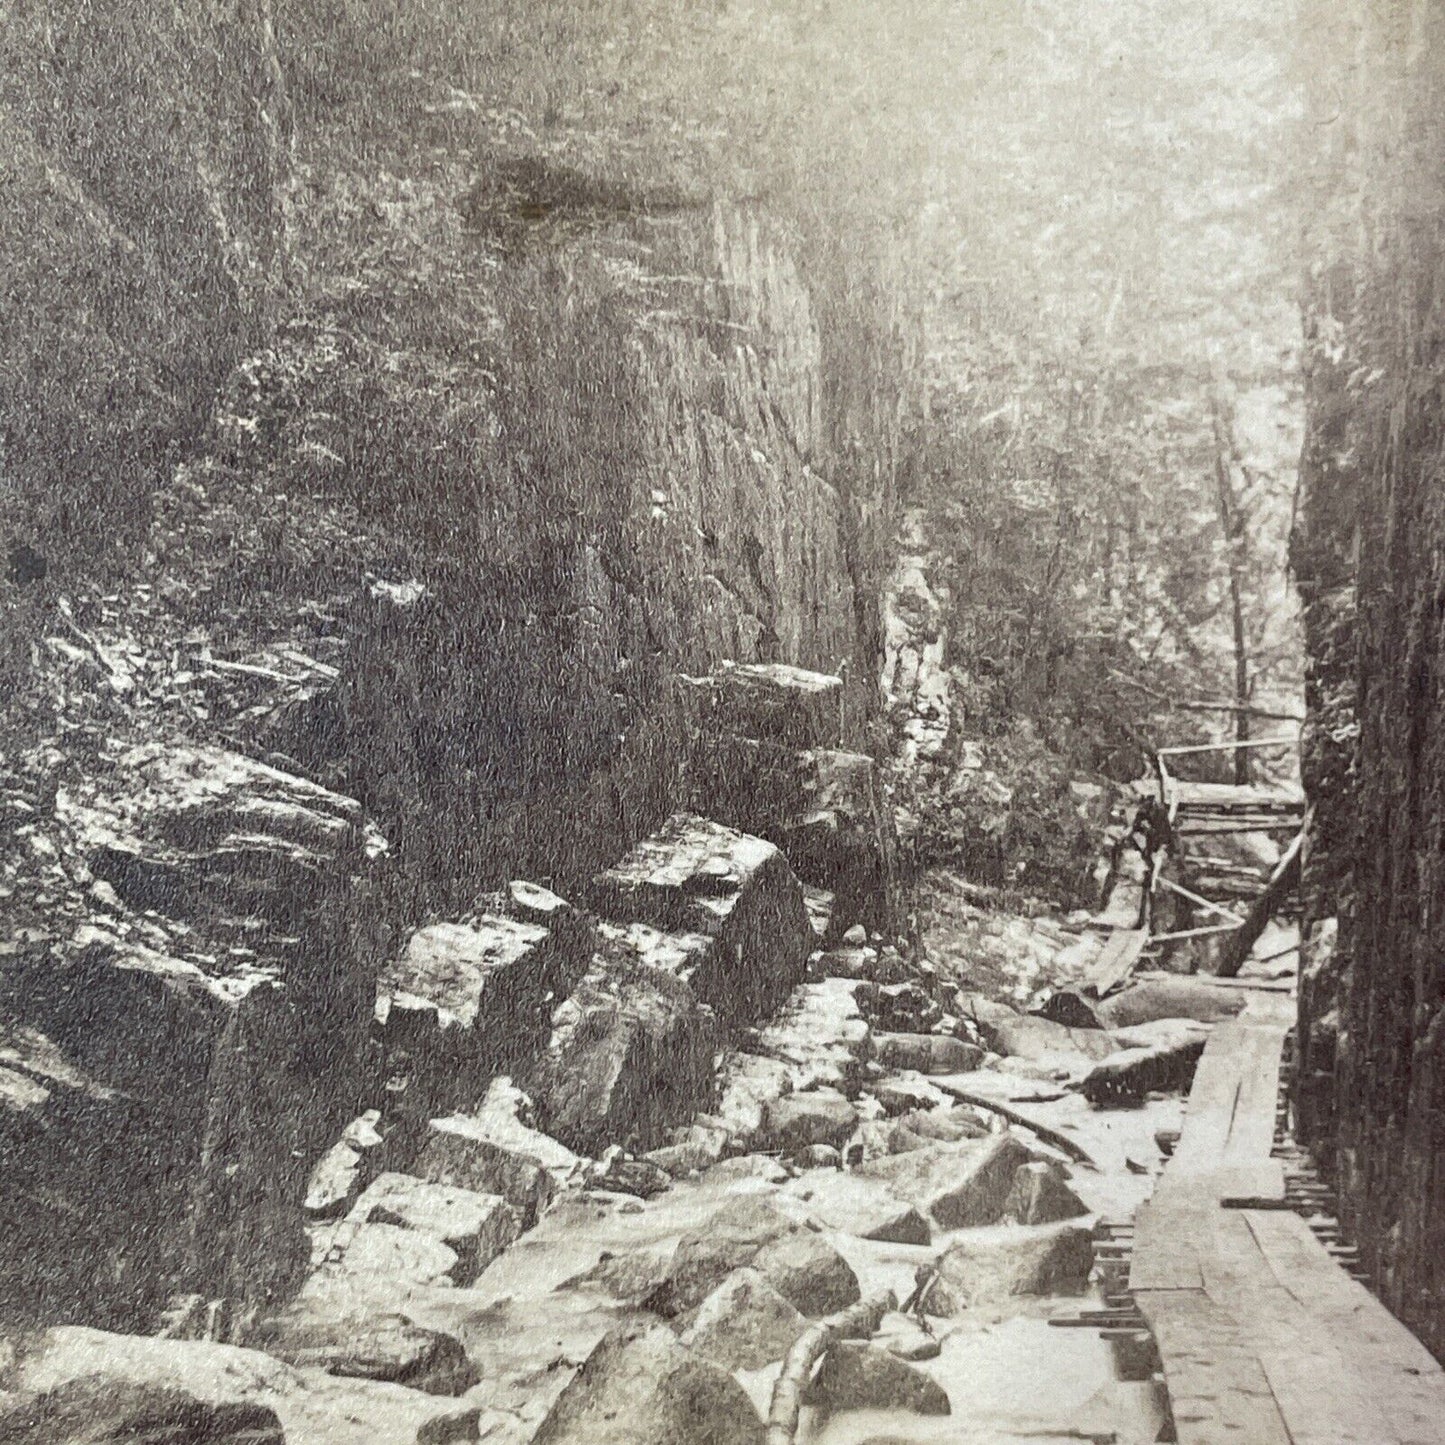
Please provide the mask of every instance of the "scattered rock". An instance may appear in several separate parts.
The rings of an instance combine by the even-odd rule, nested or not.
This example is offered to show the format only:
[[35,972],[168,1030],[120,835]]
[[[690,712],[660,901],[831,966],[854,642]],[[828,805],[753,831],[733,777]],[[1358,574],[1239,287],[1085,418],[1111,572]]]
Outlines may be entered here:
[[826,942],[834,931],[833,917],[835,902],[833,893],[804,883],[805,903],[816,941],[821,944]]
[[848,947],[812,955],[809,964],[809,977],[813,980],[840,978],[856,981],[878,982],[878,956],[875,950],[865,947]]
[[561,1288],[568,1290],[588,1289],[601,1292],[611,1299],[633,1307],[640,1306],[664,1284],[670,1267],[670,1257],[666,1251],[647,1247],[618,1253],[604,1251],[594,1265],[565,1281]]
[[385,851],[385,841],[365,824],[358,801],[233,751],[168,742],[143,744],[115,760],[115,776],[128,780],[125,792],[83,807],[73,803],[60,804],[91,844],[91,866],[131,907],[185,919],[234,920],[256,917],[304,928],[315,922],[328,890],[367,870],[364,860]]
[[1104,1027],[1096,1008],[1096,1004],[1074,989],[1060,989],[1052,993],[1043,1006],[1037,1011],[1037,1015],[1070,1028],[1100,1029]]
[[980,1047],[950,1036],[927,1034],[880,1032],[873,1035],[874,1054],[876,1061],[886,1068],[915,1071],[925,1075],[940,1075],[970,1072],[980,1068],[985,1051]]
[[896,1312],[883,1316],[873,1343],[899,1358],[913,1363],[936,1358],[941,1354],[942,1345],[939,1339],[922,1328],[912,1317]]
[[839,1169],[842,1165],[842,1156],[839,1149],[823,1144],[814,1144],[796,1153],[793,1157],[799,1167],[805,1169],[815,1169],[824,1168]]
[[896,1032],[927,1033],[939,1024],[943,1016],[942,1006],[932,995],[915,981],[880,985],[872,1007],[871,1021],[877,1029]]
[[857,1136],[857,1142],[861,1147],[861,1157],[863,1162],[929,1147],[930,1141],[897,1120],[880,1120],[866,1122],[860,1126]]
[[1067,1222],[1042,1226],[1004,1226],[973,1230],[961,1236],[933,1265],[919,1269],[920,1285],[936,1270],[938,1276],[923,1299],[923,1308],[930,1314],[954,1315],[972,1307],[995,1304],[1013,1296],[1026,1295],[1078,1293],[1086,1287],[1094,1256],[1092,1233],[1087,1227]]
[[764,1445],[764,1426],[747,1395],[731,1376],[688,1350],[666,1326],[642,1321],[621,1325],[603,1338],[552,1406],[532,1445]]
[[918,1137],[928,1141],[955,1143],[965,1140],[987,1138],[991,1132],[990,1127],[965,1106],[940,1109],[920,1109],[898,1116],[896,1122]]
[[151,1445],[286,1445],[277,1413],[265,1405],[240,1402],[207,1403],[176,1386],[115,1379],[94,1375],[67,1380],[48,1391],[0,1398],[0,1440],[10,1445]]
[[908,1245],[927,1245],[932,1240],[932,1228],[916,1207],[891,1194],[885,1185],[855,1174],[840,1173],[834,1176],[810,1177],[798,1181],[789,1189],[828,1227],[862,1239]]
[[471,1283],[521,1232],[517,1212],[500,1196],[422,1180],[399,1173],[383,1173],[367,1188],[356,1204],[351,1217],[360,1223],[390,1225],[409,1229],[441,1242],[456,1254],[458,1262],[450,1275],[459,1286]]
[[764,1109],[768,1102],[793,1093],[793,1069],[781,1059],[766,1058],[754,1053],[739,1052],[727,1054],[719,1071],[719,1098],[716,1108],[717,1116],[730,1133],[742,1140],[752,1140],[762,1131]]
[[730,1198],[700,1226],[680,1240],[654,1307],[667,1318],[697,1306],[735,1270],[750,1265],[764,1245],[802,1228],[767,1199],[754,1193]]
[[876,1101],[886,1116],[896,1118],[904,1115],[924,1112],[941,1106],[946,1108],[950,1101],[949,1096],[920,1076],[910,1077],[888,1077],[870,1085],[868,1091]]
[[728,1370],[756,1370],[782,1358],[808,1327],[809,1320],[756,1271],[747,1268],[736,1271],[703,1301],[690,1328],[682,1336],[683,1343],[708,1360]]
[[980,1030],[989,1047],[999,1054],[1062,1072],[1083,1072],[1092,1063],[1106,1058],[1115,1046],[1107,1033],[1094,1029],[1071,1028],[1034,1015],[1012,1015],[1005,1018],[979,1019]]
[[866,1163],[861,1173],[885,1181],[892,1193],[916,1206],[942,1229],[956,1229],[998,1222],[1010,1193],[1016,1168],[1032,1159],[1030,1152],[1013,1134],[1007,1132],[984,1139],[953,1144],[938,1144]]
[[859,1301],[861,1292],[857,1276],[841,1254],[821,1236],[808,1229],[795,1229],[768,1242],[751,1258],[751,1267],[802,1313],[811,1317],[822,1317],[844,1309]]
[[862,1087],[865,1067],[872,1055],[870,1030],[862,1015],[853,987],[847,980],[831,979],[802,985],[792,993],[774,1021],[759,1032],[756,1046],[758,1053],[786,1064],[795,1091],[823,1087],[837,1090],[853,1099]]
[[788,1180],[790,1174],[777,1161],[764,1155],[747,1154],[719,1162],[707,1171],[706,1178],[709,1184],[731,1185],[748,1181],[758,1181],[765,1184],[782,1184]]
[[829,1348],[808,1392],[808,1402],[833,1413],[849,1410],[901,1410],[928,1416],[950,1415],[952,1406],[945,1391],[936,1381],[889,1350],[842,1341]]
[[650,1199],[664,1192],[670,1186],[671,1178],[665,1170],[649,1160],[634,1158],[618,1146],[612,1146],[603,1152],[602,1157],[585,1172],[588,1189],[634,1196],[638,1199]]
[[1088,1208],[1070,1188],[1058,1166],[1045,1160],[1019,1165],[1002,1214],[1002,1219],[1026,1225],[1041,1225],[1079,1217],[1090,1212]]
[[[783,848],[798,876],[831,889],[835,896],[835,918],[843,922],[862,921],[875,929],[892,929],[902,913],[898,860],[899,846],[892,809],[877,762],[871,756],[829,749],[813,749],[799,755],[794,773],[797,794],[781,817],[775,810],[776,832],[769,832]],[[763,797],[754,805],[759,812],[773,801]]]
[[701,1006],[689,984],[657,968],[604,952],[576,991],[554,1012],[551,1038],[532,1087],[540,1122],[549,1133],[581,1153],[598,1153],[614,1142],[645,1150],[663,1142],[666,1131],[712,1105],[716,1089],[714,1058],[720,1042],[714,1014]]
[[300,1298],[320,1298],[331,1294],[403,1296],[418,1287],[452,1284],[460,1263],[457,1253],[439,1240],[409,1229],[387,1224],[346,1224],[321,1265],[304,1286]]
[[800,884],[776,846],[690,814],[678,814],[611,868],[594,878],[591,892],[594,905],[603,917],[622,923],[645,923],[671,934],[703,934],[718,944],[682,973],[701,1002],[713,1008],[725,1025],[750,1022],[774,1012],[803,976],[814,939]]
[[766,1146],[793,1157],[813,1145],[825,1145],[837,1149],[842,1147],[858,1125],[858,1113],[846,1097],[830,1089],[818,1089],[770,1101],[764,1106],[762,1135]]
[[708,1169],[720,1161],[729,1148],[731,1136],[726,1129],[695,1123],[682,1130],[674,1131],[674,1142],[643,1154],[643,1158],[675,1179],[684,1178],[695,1172]]
[[689,806],[739,830],[763,837],[781,847],[798,876],[834,895],[833,931],[859,920],[879,930],[893,927],[899,919],[898,845],[892,812],[877,762],[869,755],[826,748],[799,749],[771,740],[702,728],[695,732],[687,769]]

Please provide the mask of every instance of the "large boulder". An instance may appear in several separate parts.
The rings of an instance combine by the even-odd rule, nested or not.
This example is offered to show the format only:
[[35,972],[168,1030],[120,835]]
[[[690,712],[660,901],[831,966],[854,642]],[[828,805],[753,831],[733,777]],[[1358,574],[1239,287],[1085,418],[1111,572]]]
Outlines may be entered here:
[[429,1394],[455,1396],[467,1391],[478,1379],[459,1340],[448,1334],[416,1325],[401,1315],[370,1313],[332,1315],[301,1302],[259,1327],[251,1343],[273,1357],[298,1368],[314,1368],[335,1376],[397,1383]]
[[421,1289],[455,1284],[459,1266],[458,1254],[440,1240],[398,1225],[365,1223],[350,1220],[329,1235],[329,1245],[318,1268],[303,1287],[298,1299],[344,1300],[348,1308],[373,1300],[388,1304],[399,1301]]
[[803,976],[813,937],[801,887],[778,848],[692,814],[677,814],[612,867],[593,879],[592,900],[599,915],[618,923],[644,923],[674,935],[700,934],[714,941],[715,947],[682,960],[678,973],[727,1026],[754,1021],[773,1012]]
[[78,1327],[59,1327],[47,1331],[22,1355],[14,1385],[23,1394],[47,1395],[95,1381],[100,1399],[138,1388],[172,1390],[191,1396],[209,1408],[238,1407],[271,1411],[279,1420],[287,1445],[376,1445],[379,1440],[401,1445],[440,1445],[476,1438],[478,1411],[459,1402],[395,1384],[330,1374],[318,1369],[293,1367],[259,1351],[201,1341],[182,1341],[116,1334]]
[[302,1209],[311,1220],[325,1220],[339,1217],[347,1213],[370,1180],[384,1140],[379,1128],[380,1110],[367,1110],[347,1125],[341,1136],[314,1167],[309,1177]]
[[1026,1225],[1041,1225],[1079,1217],[1089,1213],[1088,1208],[1069,1186],[1060,1168],[1050,1161],[1037,1161],[1019,1166],[1002,1212],[1003,1219]]
[[867,755],[828,748],[791,749],[777,744],[729,733],[701,732],[696,736],[688,761],[689,806],[743,831],[767,838],[782,849],[799,877],[834,894],[827,937],[833,938],[855,923],[891,932],[901,915],[896,836],[892,810],[877,762]]
[[1119,1049],[1096,1064],[1078,1084],[1079,1092],[1098,1106],[1131,1106],[1141,1104],[1151,1091],[1182,1092],[1188,1089],[1207,1040],[1208,1027],[1189,1020],[1166,1019],[1111,1034]]
[[1058,1075],[1082,1074],[1114,1050],[1115,1046],[1106,1032],[1091,1028],[1073,1028],[1036,1015],[1021,1015],[1008,1012],[977,1020],[981,1035],[992,1050],[1012,1060],[1033,1066],[1037,1071]]
[[1097,1009],[1106,1028],[1117,1029],[1133,1027],[1165,1019],[1192,1019],[1199,1023],[1212,1024],[1237,1016],[1249,1002],[1246,990],[1210,982],[1204,978],[1182,976],[1175,978],[1156,978],[1135,983],[1108,998]]
[[750,1266],[803,1314],[828,1314],[859,1299],[859,1282],[849,1266],[827,1241],[762,1195],[744,1194],[730,1198],[698,1228],[681,1238],[662,1283],[649,1299],[650,1307],[671,1318],[695,1308],[735,1270]]
[[767,1148],[795,1158],[812,1145],[827,1145],[840,1150],[860,1122],[857,1111],[847,1098],[833,1090],[820,1089],[786,1096],[769,1102],[764,1106],[762,1137]]
[[731,1134],[743,1140],[751,1140],[758,1136],[763,1126],[764,1111],[769,1103],[790,1094],[794,1087],[795,1069],[782,1060],[745,1052],[730,1052],[723,1058],[719,1071],[719,1097],[716,1107],[716,1117]]
[[790,1192],[806,1203],[810,1212],[831,1229],[867,1240],[912,1245],[927,1245],[932,1240],[932,1227],[916,1206],[897,1197],[881,1182],[853,1173],[840,1173],[803,1176],[790,1187]]
[[799,1228],[777,1237],[762,1246],[750,1261],[751,1268],[802,1313],[811,1317],[823,1317],[848,1308],[861,1298],[860,1284],[852,1268],[838,1251],[818,1233],[808,1228]]
[[596,1155],[615,1143],[643,1151],[663,1143],[669,1130],[712,1106],[716,1089],[714,1058],[721,1041],[715,1018],[682,979],[619,954],[604,952],[576,991],[554,1012],[551,1038],[531,1089],[540,1122],[549,1133],[578,1151]]
[[438,922],[415,931],[400,957],[387,964],[378,980],[375,1015],[388,1055],[405,1054],[416,1072],[431,1109],[465,1104],[485,1080],[529,1060],[544,1045],[551,1007],[577,983],[591,959],[591,940],[583,933],[486,912],[462,922]]
[[950,1035],[874,1032],[873,1039],[875,1061],[885,1068],[914,1071],[927,1075],[940,1075],[970,1072],[979,1068],[983,1062],[984,1049]]
[[699,1226],[680,1238],[664,1281],[653,1304],[663,1315],[672,1316],[697,1306],[735,1270],[747,1266],[765,1245],[800,1228],[798,1224],[765,1196],[750,1193],[731,1197]]
[[936,1277],[923,1299],[923,1307],[929,1314],[954,1315],[974,1307],[997,1304],[1013,1296],[1078,1293],[1085,1289],[1094,1259],[1093,1235],[1088,1226],[1066,1222],[1042,1226],[1005,1226],[967,1231],[933,1265],[920,1268],[921,1285],[936,1271]]
[[494,1081],[481,1108],[471,1114],[455,1114],[430,1120],[416,1157],[406,1166],[409,1173],[427,1181],[503,1197],[515,1210],[523,1228],[530,1228],[565,1183],[581,1174],[582,1160],[558,1141],[526,1124],[521,1117],[525,1099],[505,1078]]
[[379,1176],[359,1197],[350,1218],[359,1224],[381,1224],[411,1230],[443,1244],[457,1256],[457,1263],[450,1271],[450,1276],[459,1286],[471,1283],[481,1271],[519,1236],[521,1224],[516,1211],[503,1197],[419,1179],[390,1171]]
[[902,1411],[928,1416],[944,1416],[952,1413],[948,1393],[931,1377],[888,1350],[850,1342],[839,1342],[830,1347],[808,1389],[808,1402],[829,1412],[857,1410]]
[[776,837],[799,876],[835,893],[833,925],[837,932],[859,923],[883,932],[893,932],[902,920],[903,904],[893,808],[878,764],[871,756],[819,748],[800,755],[797,774],[804,804],[780,820]]
[[683,1343],[703,1357],[727,1370],[756,1370],[782,1358],[809,1326],[809,1319],[755,1270],[744,1268],[733,1273],[703,1301],[689,1329],[682,1336]]
[[146,1382],[109,1380],[99,1375],[68,1380],[45,1392],[0,1398],[0,1440],[10,1445],[152,1445],[285,1445],[281,1424],[273,1409],[257,1403],[208,1403],[180,1388]]
[[731,1376],[686,1348],[665,1325],[641,1321],[623,1325],[604,1337],[556,1401],[533,1440],[533,1445],[764,1445],[764,1427],[748,1396]]
[[870,1161],[859,1172],[865,1177],[884,1181],[893,1195],[914,1205],[940,1228],[949,1230],[996,1223],[1001,1217],[1012,1188],[1017,1167],[1032,1160],[1031,1152],[1011,1132],[953,1144],[937,1144]]
[[[367,824],[356,800],[243,755],[215,748],[153,743],[133,748],[117,761],[115,773],[127,779],[124,791],[57,802],[77,828],[93,869],[132,908],[205,924],[256,950],[259,935],[249,921],[260,919],[268,926],[259,950],[304,963],[308,945],[322,940],[318,928],[346,919],[332,908],[354,875],[366,874],[386,843]],[[344,900],[354,914],[358,899],[354,894]]]

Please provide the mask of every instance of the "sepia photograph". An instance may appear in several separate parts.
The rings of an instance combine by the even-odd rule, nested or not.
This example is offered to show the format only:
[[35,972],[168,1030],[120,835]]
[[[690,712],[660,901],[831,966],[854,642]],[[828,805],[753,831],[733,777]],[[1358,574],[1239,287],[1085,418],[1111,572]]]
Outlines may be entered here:
[[1445,3],[1413,0],[0,0],[0,1445],[1445,1445]]

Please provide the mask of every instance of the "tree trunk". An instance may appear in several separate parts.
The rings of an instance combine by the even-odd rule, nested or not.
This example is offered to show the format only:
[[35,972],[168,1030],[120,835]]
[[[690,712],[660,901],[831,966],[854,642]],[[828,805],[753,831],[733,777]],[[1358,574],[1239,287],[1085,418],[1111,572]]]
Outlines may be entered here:
[[[1250,715],[1251,673],[1248,638],[1244,606],[1247,538],[1244,519],[1233,483],[1230,460],[1233,449],[1226,434],[1227,423],[1217,400],[1214,407],[1216,501],[1227,548],[1234,663],[1235,717],[1235,740],[1243,744],[1250,740]],[[1242,748],[1234,752],[1234,783],[1245,786],[1250,780],[1249,751]]]

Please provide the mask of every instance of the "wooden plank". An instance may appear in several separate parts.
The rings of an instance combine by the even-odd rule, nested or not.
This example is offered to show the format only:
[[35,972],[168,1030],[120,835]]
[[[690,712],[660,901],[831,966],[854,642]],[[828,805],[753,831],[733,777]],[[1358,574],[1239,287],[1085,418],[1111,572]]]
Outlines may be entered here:
[[1159,1346],[1180,1445],[1445,1445],[1445,1372],[1414,1336],[1336,1263],[1296,1214],[1278,1208],[1223,1209],[1220,1202],[1230,1196],[1276,1202],[1284,1198],[1283,1166],[1272,1154],[1282,1039],[1292,1019],[1292,1000],[1252,990],[1244,1013],[1213,1031],[1196,1074],[1180,1139],[1151,1200],[1138,1211],[1129,1287]]
[[[1295,986],[1293,978],[1271,979],[1248,975],[1244,975],[1231,978],[1222,978],[1212,975],[1194,975],[1193,977],[1206,979],[1210,986],[1218,986],[1223,989],[1248,990],[1293,996]],[[1156,969],[1144,969],[1135,971],[1133,977],[1136,982],[1176,981],[1182,976],[1175,972]]]
[[1241,924],[1245,921],[1241,915],[1161,875],[1156,882],[1194,904],[1229,920],[1234,924]]
[[1146,1290],[1138,1295],[1139,1307],[1159,1347],[1179,1445],[1293,1445],[1258,1357],[1241,1338],[1231,1313],[1218,1307],[1200,1290]]
[[1114,931],[1107,940],[1098,958],[1092,966],[1085,980],[1084,989],[1102,999],[1124,982],[1133,970],[1148,940],[1147,929],[1120,929]]
[[1136,1213],[1134,1250],[1130,1261],[1129,1290],[1136,1293],[1145,1291],[1203,1289],[1203,1278],[1193,1246],[1197,1221],[1184,1203],[1171,1207],[1169,1201],[1156,1198],[1142,1205]]
[[1345,1273],[1296,1213],[1252,1210],[1242,1212],[1278,1284],[1296,1297],[1309,1313],[1333,1331],[1340,1331],[1367,1344],[1374,1358],[1387,1361],[1412,1381],[1427,1381],[1445,1432],[1445,1369],[1403,1323],[1396,1319],[1368,1289]]
[[1293,834],[1299,830],[1299,817],[1291,816],[1268,820],[1216,823],[1203,821],[1193,824],[1182,818],[1175,823],[1175,832],[1182,836],[1189,837],[1224,836],[1255,833],[1284,833]]
[[[1401,1445],[1398,1431],[1383,1417],[1380,1405],[1369,1400],[1364,1384],[1338,1350],[1297,1337],[1262,1346],[1257,1352],[1261,1367],[1285,1422],[1293,1445],[1396,1445]],[[1269,1318],[1277,1320],[1271,1311],[1262,1310],[1257,1317]]]

